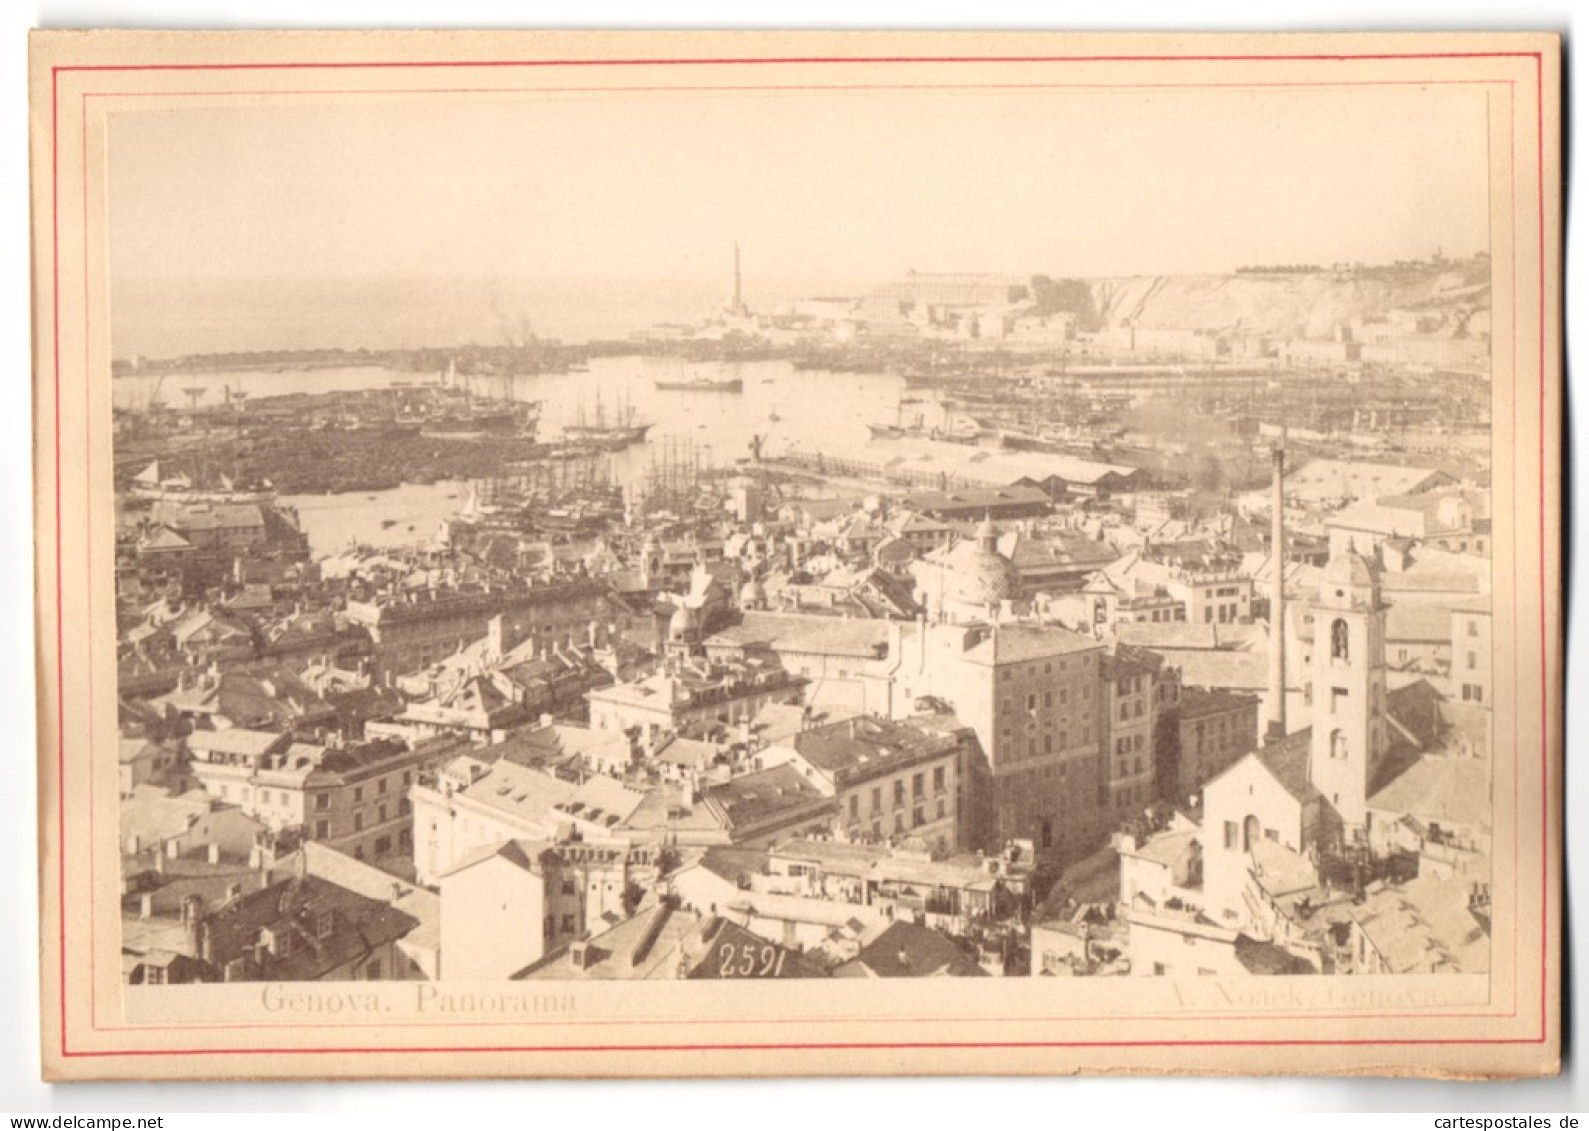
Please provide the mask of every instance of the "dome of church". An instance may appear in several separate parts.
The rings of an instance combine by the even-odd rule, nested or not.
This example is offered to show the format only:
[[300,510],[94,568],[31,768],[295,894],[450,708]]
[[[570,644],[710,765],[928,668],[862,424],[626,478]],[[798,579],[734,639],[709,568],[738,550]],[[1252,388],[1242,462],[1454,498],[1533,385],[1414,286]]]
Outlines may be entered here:
[[697,631],[698,621],[696,610],[687,605],[680,605],[675,611],[670,619],[669,634],[671,639],[685,639],[693,635]]
[[977,606],[991,606],[1014,597],[1018,591],[1018,577],[1011,563],[980,537],[975,541],[961,541],[942,559],[943,581],[942,597],[945,602]]

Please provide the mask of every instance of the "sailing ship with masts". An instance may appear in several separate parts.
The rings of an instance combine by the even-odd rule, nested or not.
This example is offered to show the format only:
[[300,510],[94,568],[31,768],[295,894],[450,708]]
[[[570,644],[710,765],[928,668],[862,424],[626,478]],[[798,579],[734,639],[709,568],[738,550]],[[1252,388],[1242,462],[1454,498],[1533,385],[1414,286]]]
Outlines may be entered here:
[[268,481],[243,486],[226,474],[206,475],[202,468],[194,476],[163,466],[157,458],[132,477],[128,489],[131,497],[152,502],[225,504],[272,503],[278,494]]
[[627,401],[615,410],[615,419],[608,420],[601,396],[598,389],[593,416],[587,419],[583,403],[579,405],[575,423],[564,427],[563,437],[572,443],[591,446],[602,450],[615,451],[643,442],[653,424],[635,422],[635,409]]

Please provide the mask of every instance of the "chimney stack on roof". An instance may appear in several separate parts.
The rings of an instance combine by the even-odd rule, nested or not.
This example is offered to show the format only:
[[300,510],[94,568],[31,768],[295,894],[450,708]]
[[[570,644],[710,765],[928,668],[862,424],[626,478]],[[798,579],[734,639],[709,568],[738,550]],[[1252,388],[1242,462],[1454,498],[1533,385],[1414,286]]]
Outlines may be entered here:
[[1284,616],[1285,612],[1285,542],[1284,519],[1285,429],[1282,424],[1280,437],[1272,452],[1273,479],[1272,498],[1270,633],[1268,669],[1266,741],[1276,742],[1284,738],[1287,732]]

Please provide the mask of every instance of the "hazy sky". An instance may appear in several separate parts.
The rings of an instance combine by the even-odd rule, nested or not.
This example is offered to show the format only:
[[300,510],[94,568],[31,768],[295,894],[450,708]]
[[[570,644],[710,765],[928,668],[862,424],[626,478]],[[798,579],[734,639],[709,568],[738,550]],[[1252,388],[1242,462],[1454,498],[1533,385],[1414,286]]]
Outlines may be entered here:
[[118,115],[111,133],[112,271],[121,276],[375,275],[580,276],[722,274],[728,244],[740,238],[749,264],[772,274],[864,279],[912,268],[1089,274],[1223,270],[1249,262],[1384,261],[1444,250],[1463,255],[1484,247],[1486,219],[1483,95],[1439,87],[1256,92],[1018,92],[587,97],[420,106],[355,104],[135,112]]
[[1358,88],[1326,90],[1106,92],[1086,91],[563,95],[402,104],[371,102],[125,111],[110,130],[112,322],[117,353],[155,354],[336,345],[384,347],[505,339],[516,325],[568,340],[619,335],[656,321],[699,319],[728,295],[733,241],[743,244],[746,301],[760,310],[816,293],[854,293],[902,271],[987,271],[1065,276],[1229,271],[1243,264],[1369,262],[1480,251],[1487,238],[1483,95],[1467,89]]

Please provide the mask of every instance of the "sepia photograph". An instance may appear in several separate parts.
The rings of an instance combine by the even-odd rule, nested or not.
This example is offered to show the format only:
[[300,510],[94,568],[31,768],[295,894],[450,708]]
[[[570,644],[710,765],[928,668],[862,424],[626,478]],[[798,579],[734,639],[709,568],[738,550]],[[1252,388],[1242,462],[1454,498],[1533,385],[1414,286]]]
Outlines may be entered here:
[[[1555,38],[65,35],[35,38],[35,236],[53,240],[39,356],[46,1060],[57,1075],[381,1075],[1190,1070],[1519,1074],[1556,1071],[1559,870]],[[533,1058],[541,1042],[623,1046],[623,1059]],[[732,1045],[760,1057],[690,1065],[694,1046]]]

